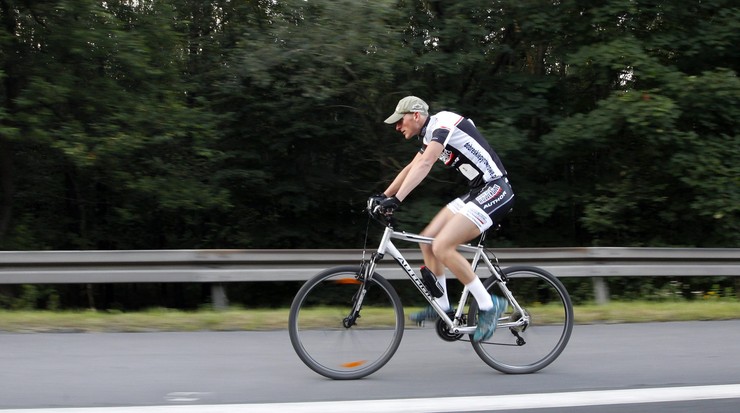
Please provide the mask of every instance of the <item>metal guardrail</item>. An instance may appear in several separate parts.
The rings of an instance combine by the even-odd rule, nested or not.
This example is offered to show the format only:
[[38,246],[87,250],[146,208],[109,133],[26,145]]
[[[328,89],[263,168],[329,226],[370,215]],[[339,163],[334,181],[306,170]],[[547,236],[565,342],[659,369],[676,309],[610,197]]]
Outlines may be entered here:
[[[318,250],[135,250],[113,251],[0,251],[0,284],[75,283],[213,282],[280,281],[304,281],[322,269],[339,265],[360,264],[362,250]],[[624,248],[596,248],[546,248],[492,249],[503,267],[514,265],[535,265],[546,269],[559,277],[666,276],[740,276],[740,249]],[[404,274],[391,259],[382,261],[379,272],[387,278],[396,279],[405,278]],[[412,265],[423,263],[419,249],[403,249],[403,254]]]
[[[265,281],[299,281],[306,280],[323,269],[334,266],[360,264],[362,250],[318,250],[140,250],[106,251],[0,251],[0,284],[129,283],[147,283],[151,282],[174,283],[213,283],[214,302],[225,300],[221,283]],[[605,301],[609,297],[602,277],[647,276],[740,276],[740,248],[707,249],[667,248],[591,248],[542,248],[490,249],[499,259],[502,267],[514,265],[534,265],[544,268],[558,277],[593,277],[597,301]],[[390,258],[381,262],[378,272],[388,279],[402,279],[407,277]],[[403,254],[412,265],[421,265],[422,259],[419,249],[403,249]]]

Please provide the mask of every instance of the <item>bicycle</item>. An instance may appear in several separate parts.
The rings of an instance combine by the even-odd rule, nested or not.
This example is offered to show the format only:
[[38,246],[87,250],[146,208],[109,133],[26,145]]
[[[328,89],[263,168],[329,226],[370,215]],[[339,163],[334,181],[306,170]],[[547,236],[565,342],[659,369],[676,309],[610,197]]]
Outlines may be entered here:
[[551,364],[567,346],[574,324],[572,303],[565,287],[554,275],[540,268],[529,266],[513,266],[502,270],[495,255],[484,248],[485,232],[476,245],[462,244],[457,250],[474,253],[470,264],[476,272],[481,261],[491,275],[483,281],[488,290],[506,298],[508,305],[493,336],[485,342],[474,342],[471,335],[475,332],[478,308],[473,296],[464,287],[456,308],[446,312],[433,300],[434,280],[418,276],[391,240],[395,239],[417,243],[431,243],[433,238],[395,230],[392,218],[379,212],[371,199],[367,208],[368,215],[385,227],[377,249],[367,260],[364,250],[360,265],[329,268],[310,279],[300,288],[292,303],[289,318],[289,333],[292,346],[301,360],[316,373],[337,380],[363,378],[377,371],[389,361],[399,347],[405,327],[404,311],[399,296],[389,281],[376,272],[378,262],[386,256],[391,256],[439,315],[435,328],[440,338],[446,341],[470,341],[477,355],[492,368],[507,374],[524,374],[536,372]]

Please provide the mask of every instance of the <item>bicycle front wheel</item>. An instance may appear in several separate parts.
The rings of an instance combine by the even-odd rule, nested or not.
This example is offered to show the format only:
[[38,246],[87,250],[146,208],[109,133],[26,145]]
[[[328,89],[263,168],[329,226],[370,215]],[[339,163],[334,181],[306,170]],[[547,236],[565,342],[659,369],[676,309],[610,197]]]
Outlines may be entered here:
[[[510,303],[499,321],[499,327],[488,341],[476,343],[471,341],[476,352],[488,365],[501,372],[512,374],[523,374],[536,372],[552,363],[561,353],[568,343],[574,323],[573,307],[568,293],[563,285],[555,276],[540,268],[524,266],[515,266],[503,270],[507,280],[506,286],[523,310],[523,314],[514,308]],[[505,296],[495,277],[490,277],[483,283],[491,294]],[[473,299],[468,324],[474,326],[477,318],[477,305]],[[506,323],[513,323],[528,318],[527,325],[506,327]]]
[[[321,375],[334,379],[358,379],[375,372],[388,362],[399,346],[404,331],[404,316],[400,299],[390,283],[378,274],[374,274],[371,281],[364,284],[358,280],[359,267],[348,266],[328,269],[306,282],[294,298],[289,315],[289,332],[292,345],[300,359],[310,368]],[[353,310],[357,299],[362,299],[362,306],[358,317],[353,320]]]

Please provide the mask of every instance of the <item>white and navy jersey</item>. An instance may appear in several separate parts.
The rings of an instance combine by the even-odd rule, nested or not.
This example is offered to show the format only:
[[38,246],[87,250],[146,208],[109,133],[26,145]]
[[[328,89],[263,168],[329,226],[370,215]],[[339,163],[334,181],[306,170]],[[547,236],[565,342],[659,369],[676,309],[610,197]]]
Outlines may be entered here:
[[439,160],[448,168],[453,168],[461,173],[469,182],[470,188],[478,188],[489,182],[506,176],[506,171],[499,157],[480,133],[471,120],[451,112],[443,111],[429,117],[419,135],[423,145],[421,152],[433,141],[439,142],[444,148]]

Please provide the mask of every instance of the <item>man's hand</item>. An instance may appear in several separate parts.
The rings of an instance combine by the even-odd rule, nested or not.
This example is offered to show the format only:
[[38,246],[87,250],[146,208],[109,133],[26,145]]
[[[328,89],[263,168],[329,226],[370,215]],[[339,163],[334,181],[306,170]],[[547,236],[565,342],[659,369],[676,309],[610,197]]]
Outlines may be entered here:
[[367,203],[367,210],[370,212],[374,212],[375,208],[385,199],[387,198],[385,194],[383,193],[379,193],[381,194],[375,194],[369,197]]
[[379,204],[380,211],[386,215],[392,215],[395,210],[400,206],[401,201],[394,196],[383,199]]

